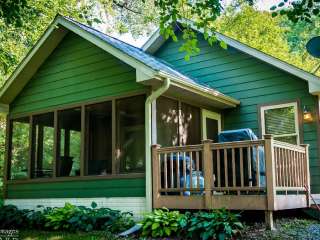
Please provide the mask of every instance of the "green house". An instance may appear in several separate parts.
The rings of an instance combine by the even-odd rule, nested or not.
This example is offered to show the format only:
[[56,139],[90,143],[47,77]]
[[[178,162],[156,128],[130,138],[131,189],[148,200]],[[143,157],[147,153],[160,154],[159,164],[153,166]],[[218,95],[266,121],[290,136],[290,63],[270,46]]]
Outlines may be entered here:
[[[70,19],[58,16],[9,79],[0,92],[1,111],[7,115],[7,133],[5,179],[5,202],[24,208],[34,208],[38,205],[60,206],[67,202],[88,206],[93,200],[99,205],[133,212],[138,215],[155,207],[166,206],[170,208],[208,208],[225,206],[234,209],[252,209],[269,211],[310,206],[309,185],[314,198],[320,200],[319,119],[319,108],[320,78],[218,33],[218,38],[229,46],[226,50],[217,45],[209,47],[199,31],[200,53],[184,61],[184,53],[178,50],[181,43],[165,40],[156,32],[141,49],[137,48]],[[250,128],[260,140],[240,141],[229,143],[218,143],[220,131]],[[264,156],[257,154],[262,148]],[[264,172],[260,175],[259,165]],[[203,187],[200,179],[204,180]]]

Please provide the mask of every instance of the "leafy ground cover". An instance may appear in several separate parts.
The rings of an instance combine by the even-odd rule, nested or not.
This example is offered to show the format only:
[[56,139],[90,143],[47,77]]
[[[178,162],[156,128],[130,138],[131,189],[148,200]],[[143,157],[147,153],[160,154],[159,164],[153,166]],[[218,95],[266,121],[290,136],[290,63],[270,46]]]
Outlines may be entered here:
[[276,229],[275,231],[265,231],[265,225],[261,223],[257,223],[246,227],[243,232],[243,239],[250,239],[254,240],[257,239],[261,240],[268,239],[268,240],[272,239],[276,240],[281,239],[308,240],[316,240],[320,239],[320,222],[315,220],[306,219],[290,218],[282,218],[275,221],[275,225]]
[[[320,239],[320,222],[318,221],[308,219],[286,218],[283,218],[276,220],[276,231],[266,231],[264,223],[258,223],[246,226],[240,239],[246,239],[279,240],[286,239],[305,240],[316,240]],[[118,238],[114,235],[108,232],[96,231],[88,233],[77,233],[57,232],[35,231],[20,231],[20,238],[24,240],[71,240],[75,239],[80,240],[121,240]]]

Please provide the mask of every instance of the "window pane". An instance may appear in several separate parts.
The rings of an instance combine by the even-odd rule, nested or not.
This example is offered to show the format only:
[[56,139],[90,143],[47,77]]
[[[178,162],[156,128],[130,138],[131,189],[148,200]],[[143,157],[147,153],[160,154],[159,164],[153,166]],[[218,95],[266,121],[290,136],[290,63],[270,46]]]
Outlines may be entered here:
[[118,100],[116,103],[117,111],[117,147],[118,145],[117,156],[120,161],[120,169],[119,167],[121,173],[134,172],[144,172],[145,156],[145,126],[144,117],[145,115],[144,110],[145,96],[135,96],[137,97],[132,97]]
[[57,176],[80,176],[80,165],[81,143],[81,108],[75,108],[58,112],[58,138],[59,140],[57,145],[58,149],[57,174]]
[[207,139],[210,139],[214,141],[212,142],[218,142],[219,127],[219,123],[218,120],[209,118],[207,116],[206,121],[206,131]]
[[41,177],[52,177],[53,170],[54,150],[53,151],[54,145],[54,113],[49,113],[45,114],[38,115],[33,117],[33,140],[32,163],[32,177],[36,178]]
[[157,105],[156,103],[157,109],[157,143],[164,147],[171,146],[175,146],[179,145],[179,137],[178,130],[179,118],[178,101],[163,97],[161,97],[157,99]]
[[28,170],[29,148],[29,130],[30,126],[29,121],[29,117],[24,117],[26,118],[21,118],[12,120],[11,125],[12,129],[11,134],[12,132],[11,139],[11,151],[10,178],[13,179],[20,179],[28,177]]
[[86,109],[86,157],[87,175],[103,175],[112,173],[112,102],[106,102],[87,106]]
[[201,143],[201,137],[200,116],[200,109],[196,107],[183,103],[181,105],[181,125],[179,133],[180,133],[180,144],[182,145],[186,145],[197,144]]
[[291,107],[288,107],[272,109],[265,110],[265,131],[267,134],[271,134],[278,135],[285,134],[296,133],[295,122],[295,109],[293,106],[289,106]]

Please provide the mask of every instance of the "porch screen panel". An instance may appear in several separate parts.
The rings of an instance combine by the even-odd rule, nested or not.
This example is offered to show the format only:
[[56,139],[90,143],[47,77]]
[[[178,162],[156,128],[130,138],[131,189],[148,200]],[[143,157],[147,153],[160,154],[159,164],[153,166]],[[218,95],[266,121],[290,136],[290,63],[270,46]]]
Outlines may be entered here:
[[33,116],[33,133],[32,166],[32,177],[35,178],[52,177],[53,172],[54,150],[54,112],[38,115]]
[[159,97],[156,102],[157,112],[157,143],[164,147],[171,146],[175,146],[179,145],[179,116],[178,101],[169,98],[163,97]]
[[292,105],[290,106],[280,107],[276,107],[264,110],[264,121],[265,119],[264,125],[266,134],[272,134],[276,140],[282,141],[294,144],[298,144],[298,136],[297,115],[297,111],[296,106]]
[[112,102],[110,101],[108,102],[100,103],[86,106],[86,165],[86,175],[104,175],[112,173]]
[[201,130],[200,123],[201,125],[200,116],[200,109],[196,107],[183,103],[181,103],[181,121],[179,133],[180,137],[180,145],[188,145],[197,144],[201,143]]
[[11,134],[10,139],[11,143],[10,162],[10,179],[22,179],[27,178],[28,174],[28,169],[29,149],[30,145],[29,140],[30,128],[29,117],[25,117],[23,118],[15,119],[11,121]]
[[80,176],[80,165],[81,143],[81,107],[60,111],[58,111],[58,145],[57,143],[58,148],[57,171],[57,176]]
[[116,167],[117,171],[121,173],[125,173],[144,172],[145,167],[145,110],[144,106],[145,102],[145,95],[127,98],[116,100],[116,108],[117,116],[116,114],[117,136],[117,162]]

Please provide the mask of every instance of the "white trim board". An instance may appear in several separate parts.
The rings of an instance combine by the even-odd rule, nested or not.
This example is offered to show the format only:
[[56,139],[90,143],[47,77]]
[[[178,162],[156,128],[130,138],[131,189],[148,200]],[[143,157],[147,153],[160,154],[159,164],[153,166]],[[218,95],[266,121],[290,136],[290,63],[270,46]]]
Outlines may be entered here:
[[266,134],[265,129],[265,116],[264,112],[267,110],[277,109],[282,108],[290,107],[294,107],[295,113],[294,111],[295,121],[295,134],[290,134],[274,135],[274,137],[278,137],[293,136],[297,135],[297,143],[299,146],[300,142],[300,133],[299,128],[298,103],[296,102],[289,102],[291,103],[277,104],[262,106],[260,108],[260,113],[262,136],[263,136]]
[[98,207],[104,207],[122,211],[125,212],[132,212],[135,219],[141,219],[146,212],[146,202],[144,197],[114,197],[110,198],[55,198],[33,199],[4,199],[5,205],[9,205],[9,204],[17,206],[20,209],[30,209],[35,210],[40,205],[47,207],[63,207],[66,203],[70,203],[74,205],[81,206],[85,206],[90,207],[92,202],[96,202]]
[[[297,77],[308,82],[309,84],[309,92],[315,95],[320,93],[320,78],[315,75],[305,71],[295,66],[269,55],[249,46],[234,39],[220,33],[216,32],[215,33],[219,41],[223,41],[228,45],[236,49],[271,65],[277,68]],[[158,28],[152,35],[142,47],[143,50],[149,53],[153,53],[157,51],[166,41],[160,34],[160,30]],[[180,23],[186,22],[190,23],[194,30],[203,33],[203,29],[197,29],[194,25],[192,21],[188,20],[179,20]]]

